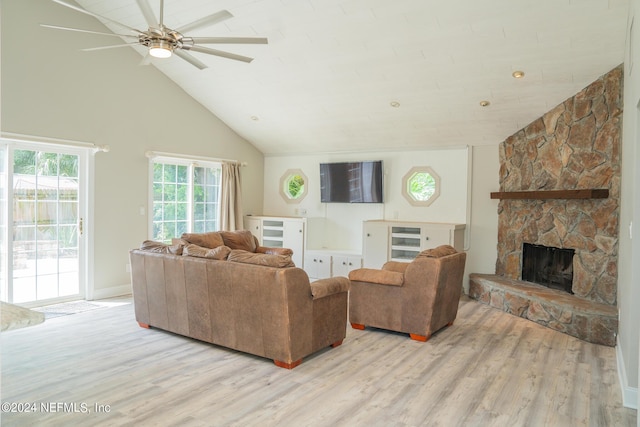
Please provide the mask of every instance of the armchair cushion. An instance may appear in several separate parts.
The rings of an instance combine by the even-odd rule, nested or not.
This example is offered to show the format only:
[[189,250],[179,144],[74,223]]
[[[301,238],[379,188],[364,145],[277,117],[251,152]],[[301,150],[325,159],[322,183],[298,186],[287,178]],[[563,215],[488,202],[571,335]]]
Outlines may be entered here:
[[349,279],[352,281],[366,282],[391,286],[402,286],[404,282],[404,274],[400,272],[387,270],[381,270],[366,268],[359,269],[353,270],[349,273]]
[[232,249],[229,254],[227,260],[231,262],[236,262],[240,263],[253,264],[280,268],[291,267],[295,266],[290,256],[258,253],[254,253],[239,249]]
[[231,251],[229,247],[223,245],[215,248],[208,248],[200,246],[193,244],[187,244],[183,250],[183,256],[191,256],[203,258],[209,258],[219,260],[225,260]]
[[388,261],[383,265],[382,270],[385,270],[392,271],[400,273],[404,273],[409,265],[409,264],[410,263],[406,262]]
[[417,258],[427,257],[430,258],[439,258],[457,253],[456,249],[449,245],[442,245],[435,248],[425,250],[421,252],[417,255]]
[[205,233],[182,233],[181,239],[189,243],[197,245],[203,247],[212,249],[221,246],[226,245],[220,233],[218,232],[207,232]]
[[314,300],[317,299],[322,298],[326,296],[348,291],[350,287],[350,281],[345,277],[331,277],[333,278],[322,279],[315,281],[310,284],[311,290],[312,295]]

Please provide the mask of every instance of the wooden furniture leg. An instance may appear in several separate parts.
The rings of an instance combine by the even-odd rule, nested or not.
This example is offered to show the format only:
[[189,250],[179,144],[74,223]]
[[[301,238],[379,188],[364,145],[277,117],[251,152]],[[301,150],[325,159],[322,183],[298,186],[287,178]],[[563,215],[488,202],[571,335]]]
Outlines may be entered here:
[[331,344],[331,347],[334,348],[341,345],[343,342],[343,340],[338,340],[340,341],[337,341]]
[[139,326],[143,328],[148,329],[150,328],[150,325],[142,322],[138,322]]
[[365,329],[365,325],[356,323],[351,323],[352,328],[355,329],[363,330]]
[[287,369],[292,369],[301,364],[302,363],[302,359],[289,363],[281,361],[275,360],[274,358],[274,362],[276,366]]
[[410,333],[410,335],[411,339],[422,342],[426,342],[430,337],[430,334],[426,336]]

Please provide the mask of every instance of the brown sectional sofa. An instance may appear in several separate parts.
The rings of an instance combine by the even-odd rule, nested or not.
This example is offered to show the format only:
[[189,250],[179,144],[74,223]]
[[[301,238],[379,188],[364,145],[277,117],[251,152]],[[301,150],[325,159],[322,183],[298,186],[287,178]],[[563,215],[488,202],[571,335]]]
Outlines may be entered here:
[[[276,365],[290,369],[300,364],[303,358],[325,347],[340,345],[345,337],[349,280],[343,277],[319,280],[312,283],[302,269],[292,266],[289,250],[261,248],[248,232],[225,232],[201,235],[183,235],[183,239],[170,246],[146,241],[141,248],[130,251],[133,294],[136,319],[142,327],[154,327],[189,337],[274,360]],[[222,237],[222,245],[214,247],[201,246],[219,244],[218,237]]]

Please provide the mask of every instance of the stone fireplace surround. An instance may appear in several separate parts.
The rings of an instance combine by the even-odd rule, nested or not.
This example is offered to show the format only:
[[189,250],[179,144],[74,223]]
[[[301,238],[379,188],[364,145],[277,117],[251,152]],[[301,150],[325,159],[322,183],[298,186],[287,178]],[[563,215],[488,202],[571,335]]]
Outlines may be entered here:
[[[500,200],[498,210],[498,256],[495,275],[470,274],[469,295],[477,300],[587,341],[611,346],[615,345],[617,330],[617,271],[619,219],[621,117],[622,109],[622,66],[618,66],[570,98],[501,143],[500,148],[500,192],[536,191],[537,198]],[[522,250],[524,242],[552,247],[574,249],[572,295],[521,280]],[[554,193],[558,190],[579,190],[583,189],[608,190],[607,198],[557,199],[556,195],[545,197],[545,192]]]

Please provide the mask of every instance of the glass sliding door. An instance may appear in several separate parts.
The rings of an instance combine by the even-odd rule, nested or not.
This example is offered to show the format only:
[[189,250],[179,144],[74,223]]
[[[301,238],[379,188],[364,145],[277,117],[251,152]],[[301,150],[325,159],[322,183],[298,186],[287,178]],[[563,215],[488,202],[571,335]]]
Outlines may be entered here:
[[8,158],[8,171],[6,179],[10,184],[6,205],[11,208],[10,220],[12,236],[7,264],[11,266],[10,272],[7,276],[6,292],[2,296],[5,301],[26,304],[36,302],[61,300],[84,295],[82,235],[83,229],[82,200],[82,164],[84,157],[82,153],[61,149],[42,149],[10,145],[6,151]]

